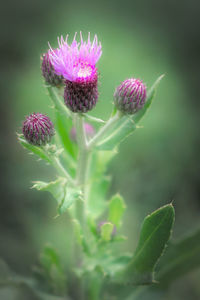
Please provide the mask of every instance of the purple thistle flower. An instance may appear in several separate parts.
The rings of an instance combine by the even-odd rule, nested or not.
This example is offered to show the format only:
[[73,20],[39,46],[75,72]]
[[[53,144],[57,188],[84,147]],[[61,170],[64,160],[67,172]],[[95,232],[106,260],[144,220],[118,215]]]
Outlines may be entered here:
[[[56,74],[53,66],[50,60],[49,54],[49,50],[47,53],[43,54],[41,58],[42,62],[41,68],[43,77],[44,77],[46,83],[53,86],[59,86],[63,85],[63,77]],[[55,52],[57,51],[55,50],[54,50]]]
[[[84,127],[87,138],[89,139],[93,137],[95,133],[95,130],[93,126],[92,125],[88,123],[84,123]],[[73,126],[70,132],[70,136],[72,141],[76,142],[76,128],[74,127]]]
[[90,33],[88,34],[88,38],[87,42],[83,41],[82,34],[80,31],[80,44],[76,40],[76,33],[70,46],[68,43],[68,34],[65,40],[62,36],[58,41],[59,47],[56,51],[50,48],[50,59],[53,66],[57,75],[61,75],[64,77],[66,85],[64,95],[65,103],[70,110],[74,112],[86,112],[92,109],[96,104],[98,97],[98,91],[97,87],[98,79],[98,75],[97,71],[96,64],[100,57],[102,53],[101,48],[101,43],[98,43],[96,34],[92,43],[90,40]]
[[116,106],[121,112],[129,114],[133,114],[140,110],[144,106],[146,99],[146,87],[142,82],[142,81],[138,79],[131,78],[122,82],[116,89],[114,95],[114,102]]
[[50,142],[51,139],[54,134],[54,128],[53,124],[49,118],[47,116],[40,113],[32,113],[31,115],[27,116],[24,122],[23,121],[23,126],[22,130],[25,138],[29,143],[34,145],[37,146],[41,146],[45,145]]

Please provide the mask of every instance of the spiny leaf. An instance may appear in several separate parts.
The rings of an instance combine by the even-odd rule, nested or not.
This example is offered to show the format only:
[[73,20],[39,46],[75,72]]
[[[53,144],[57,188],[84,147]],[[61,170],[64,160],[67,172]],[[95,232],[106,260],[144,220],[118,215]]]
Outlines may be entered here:
[[63,199],[59,205],[58,207],[58,211],[59,215],[63,214],[75,201],[82,198],[82,194],[80,190],[73,188],[68,186],[68,187],[65,188],[65,195]]
[[45,152],[42,147],[36,146],[30,144],[24,139],[22,134],[18,134],[18,139],[21,145],[25,148],[32,152],[32,153],[36,155],[42,159],[48,162],[49,163],[51,163],[51,161],[47,154]]
[[81,193],[80,190],[74,189],[76,188],[71,187],[67,184],[67,180],[64,178],[60,177],[56,180],[48,183],[40,181],[36,181],[33,186],[33,188],[35,188],[38,190],[45,191],[49,191],[53,196],[58,203],[58,214],[60,215],[64,213],[75,201],[81,197]]
[[41,191],[46,191],[50,192],[57,201],[60,204],[64,198],[65,194],[65,190],[64,186],[65,186],[67,182],[65,178],[61,177],[60,176],[57,180],[53,181],[52,181],[48,183],[41,181],[35,181],[33,186],[31,187]]
[[128,282],[134,284],[149,284],[153,282],[154,278],[153,274],[155,266],[158,260],[162,254],[166,244],[168,242],[171,232],[174,221],[174,207],[170,204],[160,208],[145,218],[141,229],[139,242],[132,259],[126,268],[119,275],[123,281]]

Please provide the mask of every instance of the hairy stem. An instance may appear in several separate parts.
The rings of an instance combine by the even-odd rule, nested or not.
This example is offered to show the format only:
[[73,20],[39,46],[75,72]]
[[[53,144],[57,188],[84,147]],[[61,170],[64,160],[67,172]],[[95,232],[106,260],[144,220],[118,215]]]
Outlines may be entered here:
[[100,141],[103,136],[115,123],[121,116],[121,115],[118,111],[114,116],[109,119],[103,127],[101,127],[101,128],[97,134],[95,135],[93,139],[92,138],[88,144],[88,149],[90,150]]
[[47,145],[46,144],[43,148],[43,150],[45,154],[48,158],[49,159],[49,163],[57,170],[60,175],[66,178],[68,182],[74,186],[75,184],[75,182],[71,176],[68,172],[63,166],[58,156],[53,154],[49,151],[49,146]]
[[88,157],[86,138],[84,128],[83,118],[81,115],[77,114],[76,116],[75,114],[75,124],[76,130],[77,140],[79,151],[78,161],[76,178],[76,182],[77,186],[79,186],[81,190],[83,195],[83,199],[77,200],[76,205],[76,211],[77,217],[79,220],[83,230],[84,230],[85,224],[85,208],[84,189],[86,173]]
[[47,87],[47,88],[49,95],[53,102],[57,110],[62,114],[64,113],[68,118],[70,117],[71,119],[71,115],[70,111],[69,111],[64,103],[63,99],[61,99],[60,94],[59,96],[58,89],[56,87],[48,86]]
[[76,130],[77,140],[79,151],[78,163],[77,174],[76,181],[77,179],[77,184],[81,186],[84,186],[85,181],[85,177],[87,161],[88,152],[87,145],[86,137],[84,128],[84,124],[83,117],[80,115],[76,115],[75,124]]
[[[86,201],[85,185],[86,183],[89,165],[89,154],[85,132],[84,125],[83,116],[79,114],[75,114],[75,124],[77,140],[79,151],[77,170],[76,178],[76,182],[77,186],[81,189],[83,197],[82,199],[78,199],[76,202],[76,215],[81,225],[84,236],[85,236],[86,230],[85,226],[86,220],[85,221]],[[83,279],[82,278],[80,289],[80,294],[81,300],[85,299],[84,298],[85,290]]]
[[54,167],[56,168],[61,175],[65,177],[70,184],[75,185],[75,183],[73,179],[72,179],[70,175],[65,169],[62,165],[59,159],[60,158],[54,157],[56,158],[53,158],[52,162]]

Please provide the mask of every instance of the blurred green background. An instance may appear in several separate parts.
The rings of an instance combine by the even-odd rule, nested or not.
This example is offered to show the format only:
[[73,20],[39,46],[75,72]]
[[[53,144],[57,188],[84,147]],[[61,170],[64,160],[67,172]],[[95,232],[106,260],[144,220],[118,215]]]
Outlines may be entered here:
[[[48,49],[48,40],[52,46],[56,46],[57,36],[69,34],[72,38],[75,31],[82,31],[84,36],[90,31],[92,35],[97,34],[103,48],[103,53],[98,65],[100,76],[99,83],[100,99],[92,114],[107,119],[111,110],[114,89],[121,81],[132,76],[141,78],[149,87],[161,73],[166,75],[159,87],[152,108],[141,124],[143,128],[139,129],[120,146],[120,151],[109,166],[109,172],[114,177],[110,193],[120,192],[125,198],[128,208],[125,218],[124,233],[130,238],[126,248],[132,251],[136,244],[141,223],[145,216],[160,206],[173,201],[176,211],[176,220],[173,235],[174,240],[191,232],[200,226],[199,140],[199,79],[200,55],[200,2],[193,0],[164,1],[160,0],[124,0],[80,1],[28,0],[14,1],[8,0],[1,4],[0,20],[1,54],[0,82],[1,100],[0,104],[1,124],[1,180],[0,223],[0,254],[15,271],[30,276],[32,267],[37,262],[38,254],[46,242],[52,242],[63,257],[67,255],[70,242],[67,238],[69,223],[66,215],[54,220],[56,204],[49,193],[36,192],[30,189],[32,180],[42,180],[55,179],[54,171],[31,156],[17,143],[16,132],[20,132],[24,116],[34,111],[46,113],[52,116],[51,103],[44,88],[40,70],[40,55]],[[165,299],[200,299],[199,281],[200,273],[198,269],[173,284]]]

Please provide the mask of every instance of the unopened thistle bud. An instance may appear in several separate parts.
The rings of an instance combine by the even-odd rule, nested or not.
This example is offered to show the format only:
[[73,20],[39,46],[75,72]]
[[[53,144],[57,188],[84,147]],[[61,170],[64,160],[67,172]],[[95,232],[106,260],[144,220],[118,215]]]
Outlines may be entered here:
[[24,122],[23,121],[23,126],[22,130],[25,138],[29,143],[34,145],[37,146],[41,146],[45,145],[50,142],[51,139],[54,134],[54,128],[53,124],[49,118],[47,116],[40,113],[32,113],[31,115],[27,116]]
[[[97,230],[100,235],[101,232],[101,228],[105,223],[106,225],[107,221],[101,221],[98,225]],[[116,235],[117,231],[117,229],[115,225],[113,224],[114,225],[113,228],[111,236],[114,237]]]
[[142,82],[141,80],[132,78],[124,81],[116,88],[114,95],[114,102],[118,110],[124,113],[131,114],[133,114],[140,110],[144,106],[146,99],[146,87]]
[[[63,77],[56,74],[53,66],[51,62],[49,57],[49,53],[48,52],[44,54],[43,54],[41,58],[42,62],[41,68],[43,77],[44,77],[46,84],[48,84],[52,86],[59,86],[63,85]],[[54,51],[56,51],[55,49]]]
[[96,104],[98,99],[97,78],[97,74],[95,74],[93,80],[88,82],[83,80],[82,80],[75,82],[70,81],[66,80],[65,83],[64,98],[66,106],[73,112],[76,112],[85,113],[91,110]]
[[84,113],[91,110],[96,104],[98,99],[98,90],[97,86],[98,82],[98,74],[96,64],[100,57],[102,52],[100,43],[98,42],[96,34],[92,43],[90,40],[90,34],[88,34],[88,38],[87,42],[83,41],[82,35],[80,32],[80,44],[76,40],[76,33],[70,46],[68,43],[68,35],[64,41],[63,36],[59,41],[59,48],[55,50],[50,49],[50,56],[51,62],[54,68],[57,75],[61,75],[65,78],[65,83],[64,100],[67,107],[73,112]]
[[[95,132],[95,130],[93,126],[92,125],[88,123],[84,123],[84,127],[86,136],[89,140],[90,139],[94,136]],[[70,136],[72,141],[76,142],[77,140],[76,132],[76,128],[74,127],[73,126],[70,132]]]

